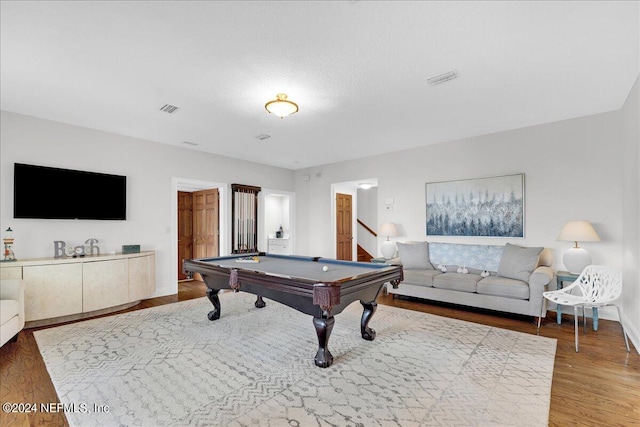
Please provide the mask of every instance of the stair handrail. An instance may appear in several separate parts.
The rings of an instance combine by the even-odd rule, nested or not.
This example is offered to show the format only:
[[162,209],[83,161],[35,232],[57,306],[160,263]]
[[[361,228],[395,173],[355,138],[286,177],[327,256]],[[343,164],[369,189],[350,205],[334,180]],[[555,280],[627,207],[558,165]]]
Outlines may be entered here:
[[357,219],[357,223],[361,225],[370,233],[374,236],[377,237],[377,233],[363,222],[359,219]]

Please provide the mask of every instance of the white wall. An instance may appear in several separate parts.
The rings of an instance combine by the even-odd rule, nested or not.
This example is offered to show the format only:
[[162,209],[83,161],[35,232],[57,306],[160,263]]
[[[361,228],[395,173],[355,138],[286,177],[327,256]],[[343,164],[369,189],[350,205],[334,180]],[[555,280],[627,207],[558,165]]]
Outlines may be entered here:
[[[156,250],[156,262],[157,296],[175,293],[177,289],[177,279],[172,271],[176,270],[172,235],[176,224],[172,209],[175,204],[175,177],[209,182],[257,185],[290,192],[293,188],[293,171],[209,154],[202,152],[59,123],[2,111],[1,115],[0,142],[0,226],[2,231],[10,226],[14,230],[16,258],[53,257],[53,240],[60,240],[80,244],[90,237],[96,237],[103,253],[112,250],[120,251],[122,244],[140,244],[142,250]],[[13,219],[13,162],[25,163],[127,175],[127,221],[93,221]],[[224,217],[230,219],[229,211]],[[229,228],[231,224],[220,224]]]
[[622,110],[622,133],[624,170],[623,193],[623,217],[622,221],[624,233],[623,238],[623,308],[626,319],[625,326],[630,333],[636,349],[640,349],[640,118],[640,77],[636,82]]
[[[560,242],[556,240],[565,221],[583,219],[590,220],[603,241],[580,244],[590,252],[595,263],[623,270],[623,178],[625,173],[637,175],[637,165],[628,165],[629,171],[625,172],[623,154],[625,145],[639,144],[637,137],[630,136],[628,143],[622,143],[622,112],[612,112],[413,149],[296,171],[296,191],[298,199],[298,253],[332,256],[330,187],[332,183],[350,181],[359,176],[378,176],[378,222],[395,222],[400,227],[398,241],[419,240],[489,244],[503,244],[507,242],[529,246],[544,246],[554,249],[555,270],[564,270],[561,259],[562,253],[571,246],[571,242]],[[525,239],[429,237],[425,236],[425,183],[430,182],[511,174],[525,173]],[[393,210],[386,210],[383,203],[386,198],[394,198]],[[636,298],[626,310],[637,312],[640,306]],[[637,116],[630,121],[637,126]],[[304,175],[311,176],[308,181],[303,180]],[[606,311],[602,317],[613,316]],[[628,222],[637,221],[637,216]]]

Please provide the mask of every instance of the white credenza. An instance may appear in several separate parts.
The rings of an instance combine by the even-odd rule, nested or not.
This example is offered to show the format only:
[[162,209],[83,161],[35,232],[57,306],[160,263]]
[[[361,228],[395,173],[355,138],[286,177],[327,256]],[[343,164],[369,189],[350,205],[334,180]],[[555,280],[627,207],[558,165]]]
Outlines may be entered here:
[[268,253],[272,254],[285,255],[291,255],[290,247],[290,243],[289,239],[285,238],[268,238]]
[[141,300],[150,297],[155,291],[155,254],[152,250],[139,253],[71,258],[48,258],[24,260],[0,264],[1,279],[22,278],[25,283],[25,318],[27,327],[32,327],[58,323],[116,311],[135,305]]

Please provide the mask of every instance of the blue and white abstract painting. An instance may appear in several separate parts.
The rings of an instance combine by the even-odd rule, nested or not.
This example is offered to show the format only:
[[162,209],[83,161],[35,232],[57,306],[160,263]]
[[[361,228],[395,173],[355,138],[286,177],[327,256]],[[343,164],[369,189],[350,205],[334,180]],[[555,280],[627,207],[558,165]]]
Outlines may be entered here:
[[433,236],[473,236],[496,237],[524,237],[524,174],[462,180],[430,183],[426,183],[426,234]]

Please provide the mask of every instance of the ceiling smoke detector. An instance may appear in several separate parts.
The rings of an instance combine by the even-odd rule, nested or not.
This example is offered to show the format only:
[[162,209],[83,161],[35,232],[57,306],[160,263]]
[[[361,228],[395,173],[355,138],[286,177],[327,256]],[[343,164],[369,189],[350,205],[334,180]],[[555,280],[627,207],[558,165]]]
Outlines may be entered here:
[[175,111],[179,109],[178,107],[168,104],[166,104],[160,108],[160,110],[169,114],[173,114]]
[[434,76],[428,79],[428,83],[431,85],[436,85],[447,82],[454,79],[458,77],[458,75],[456,71],[450,71],[448,72]]
[[256,138],[260,140],[265,140],[270,138],[271,136],[266,134],[262,134],[255,137]]

